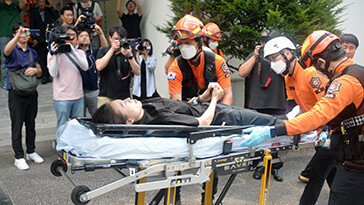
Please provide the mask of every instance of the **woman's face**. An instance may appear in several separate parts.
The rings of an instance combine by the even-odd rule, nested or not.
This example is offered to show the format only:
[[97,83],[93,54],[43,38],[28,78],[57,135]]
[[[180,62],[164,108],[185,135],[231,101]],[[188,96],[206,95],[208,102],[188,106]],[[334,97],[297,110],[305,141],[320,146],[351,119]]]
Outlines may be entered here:
[[140,101],[133,99],[128,98],[124,100],[115,100],[110,103],[110,105],[115,111],[115,112],[119,113],[125,117],[129,120],[136,121],[140,116],[142,112],[142,104]]
[[[145,41],[143,44],[144,47],[147,48],[151,48],[150,44],[148,43],[150,42]],[[146,49],[146,53],[149,54],[150,53],[150,49]]]

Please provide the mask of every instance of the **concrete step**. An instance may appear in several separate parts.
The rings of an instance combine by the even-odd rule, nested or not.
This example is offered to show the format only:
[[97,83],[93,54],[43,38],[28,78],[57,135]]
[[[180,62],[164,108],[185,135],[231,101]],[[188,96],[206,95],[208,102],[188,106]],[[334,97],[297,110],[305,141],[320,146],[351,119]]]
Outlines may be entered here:
[[[50,134],[48,135],[37,135],[36,138],[36,145],[38,148],[39,144],[43,144],[45,143],[48,145],[46,146],[51,146],[52,140],[57,138],[55,134]],[[3,150],[12,151],[11,142],[11,138],[7,138],[5,139],[0,139],[0,150]],[[25,141],[24,137],[22,141],[23,147],[24,149],[25,147]]]
[[[36,123],[36,137],[42,139],[47,140],[51,139],[55,139],[56,133],[56,122],[51,122],[49,123],[44,123],[42,124]],[[0,146],[12,145],[11,144],[11,129],[10,127],[6,127],[4,128],[0,128]],[[23,126],[22,133],[23,139],[24,141],[25,135],[25,126]]]
[[[37,114],[38,116],[42,114],[43,113],[47,113],[53,111],[55,113],[53,104],[48,103],[46,104],[42,104],[38,105],[38,114]],[[9,116],[9,111],[7,107],[3,109],[0,109],[0,116],[2,116],[1,118],[7,117],[10,121],[9,117],[10,115]]]
[[[44,112],[38,113],[35,122],[36,120],[36,124],[41,124],[53,122],[56,122],[57,118],[56,117],[55,111],[52,111],[48,112]],[[11,126],[11,122],[9,116],[8,116],[0,119],[0,127],[9,127]]]

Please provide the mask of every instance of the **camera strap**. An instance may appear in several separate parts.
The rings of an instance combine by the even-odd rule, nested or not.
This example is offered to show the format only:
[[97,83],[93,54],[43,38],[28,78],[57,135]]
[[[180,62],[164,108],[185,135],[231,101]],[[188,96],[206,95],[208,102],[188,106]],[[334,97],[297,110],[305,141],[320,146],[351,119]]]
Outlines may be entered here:
[[80,67],[77,63],[69,54],[70,53],[65,53],[65,54],[71,62],[75,65],[77,69],[81,72],[81,68]]
[[30,62],[29,67],[33,67],[34,62],[34,58],[32,52],[28,46],[29,54]]

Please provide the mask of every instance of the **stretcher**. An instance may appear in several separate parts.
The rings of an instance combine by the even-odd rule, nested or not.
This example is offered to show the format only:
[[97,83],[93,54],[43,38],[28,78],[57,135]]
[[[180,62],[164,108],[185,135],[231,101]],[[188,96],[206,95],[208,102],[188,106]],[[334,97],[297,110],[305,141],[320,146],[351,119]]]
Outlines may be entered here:
[[[133,184],[136,192],[136,197],[135,204],[140,205],[145,203],[145,191],[160,190],[149,204],[158,204],[164,196],[164,204],[175,204],[176,198],[176,187],[205,183],[204,204],[222,204],[222,201],[238,173],[253,171],[258,166],[263,166],[263,156],[269,152],[270,153],[292,150],[295,146],[292,142],[288,143],[271,143],[268,147],[242,148],[233,145],[241,141],[242,130],[248,126],[210,126],[202,127],[180,126],[154,125],[125,125],[95,124],[91,122],[86,118],[80,118],[76,121],[92,132],[99,138],[106,136],[122,140],[129,138],[135,139],[153,137],[153,140],[161,138],[168,139],[172,136],[175,138],[179,138],[184,141],[188,148],[188,153],[184,156],[142,159],[137,157],[132,159],[123,159],[92,157],[77,152],[72,149],[67,150],[61,149],[54,143],[59,159],[54,161],[51,165],[51,171],[54,176],[63,176],[68,183],[73,187],[71,197],[73,204],[86,204],[92,199],[101,195],[129,184]],[[120,174],[120,179],[101,186],[93,190],[83,185],[79,186],[75,185],[67,173],[69,168],[72,172],[83,170],[87,172],[99,169],[109,169],[111,168],[115,170]],[[195,151],[200,150],[195,145],[204,140],[206,142],[211,138],[217,139],[224,138],[223,144],[218,155],[201,158],[195,156]],[[213,176],[215,172],[218,175],[230,175],[230,177],[216,201],[213,203]],[[262,186],[263,195],[268,196],[270,171],[267,171],[268,175],[262,175],[265,180]],[[314,147],[316,142],[315,141],[298,145],[301,147]],[[266,168],[280,159],[270,159],[268,165],[264,165]]]

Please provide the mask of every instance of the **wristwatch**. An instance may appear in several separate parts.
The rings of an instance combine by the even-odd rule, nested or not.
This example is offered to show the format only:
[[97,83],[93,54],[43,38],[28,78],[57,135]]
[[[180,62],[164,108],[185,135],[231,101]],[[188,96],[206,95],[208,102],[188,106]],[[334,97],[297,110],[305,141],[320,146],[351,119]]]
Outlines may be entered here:
[[131,56],[126,58],[129,60],[130,60],[134,58],[134,56],[132,54]]
[[191,102],[193,104],[197,104],[202,103],[202,102],[199,96],[198,97],[194,97],[188,102]]
[[270,126],[269,128],[270,128],[271,139],[272,138],[276,137],[276,130],[274,126]]

